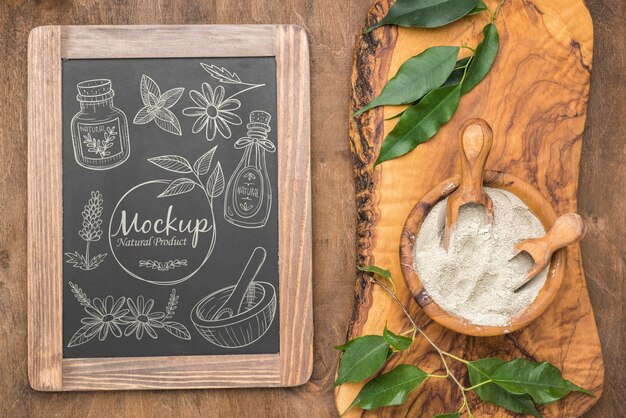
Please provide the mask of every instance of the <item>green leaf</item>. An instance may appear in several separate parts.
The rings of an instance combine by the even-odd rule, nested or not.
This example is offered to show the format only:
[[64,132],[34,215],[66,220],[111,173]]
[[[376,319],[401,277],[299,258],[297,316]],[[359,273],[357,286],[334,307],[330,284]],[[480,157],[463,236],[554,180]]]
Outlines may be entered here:
[[420,27],[433,28],[443,26],[456,20],[468,14],[477,4],[477,0],[397,0],[391,8],[385,17],[364,32],[368,33],[377,28],[384,25],[393,24],[406,27]]
[[449,413],[439,414],[433,417],[434,418],[460,418],[461,416],[461,414],[457,412],[455,413]]
[[385,406],[390,406],[403,404],[406,400],[408,393],[417,388],[429,376],[425,372],[415,366],[404,364],[400,364],[391,371],[376,377],[365,385],[354,400],[348,409],[356,406],[366,410],[370,410]]
[[488,9],[486,4],[483,1],[479,0],[476,5],[468,14],[468,15],[472,15],[477,14],[483,11]]
[[372,108],[383,105],[395,105],[411,103],[419,99],[432,90],[442,85],[454,69],[459,48],[450,46],[436,46],[427,49],[421,53],[410,58],[402,64],[395,76],[389,80],[378,97],[352,115],[357,116]]
[[462,86],[462,95],[473,89],[487,75],[495,60],[499,47],[499,35],[496,27],[494,23],[488,23],[483,29],[483,39],[476,49],[475,55],[471,62]]
[[345,382],[357,382],[368,378],[380,370],[386,360],[390,348],[388,342],[381,336],[371,335],[367,335],[354,340],[346,350],[343,355],[340,362],[337,379],[334,386],[340,385]]
[[384,140],[376,164],[399,157],[411,151],[418,145],[432,138],[438,131],[442,125],[448,122],[456,110],[460,99],[461,85],[454,85],[441,87],[428,93],[419,103],[408,108],[401,117],[397,124]]
[[357,269],[362,272],[368,272],[376,274],[381,276],[389,280],[393,279],[392,278],[391,272],[388,270],[378,267],[374,265],[370,265],[362,267],[357,265]]
[[388,343],[397,350],[402,351],[407,349],[412,345],[413,339],[409,337],[404,336],[395,334],[389,330],[385,326],[383,336]]
[[[457,61],[452,72],[444,82],[441,86],[445,86],[459,84],[461,81],[466,67],[472,56],[461,59]],[[409,109],[407,108],[393,116],[387,118],[384,120],[392,120],[400,117]],[[420,101],[418,100],[411,104],[416,104]]]
[[495,370],[491,379],[498,385],[511,393],[518,394],[529,394],[536,404],[545,404],[553,402],[565,396],[574,391],[581,392],[593,396],[592,393],[582,388],[563,378],[561,372],[553,365],[547,362],[534,362],[524,359],[517,359],[501,365]]
[[[521,395],[512,394],[494,383],[487,383],[474,389],[474,391],[482,400],[496,405],[517,413],[529,414],[539,418],[542,416],[535,406],[530,396],[525,394]],[[506,362],[499,358],[486,358],[471,362],[467,366],[471,385],[474,386],[482,383],[490,379],[496,369]]]
[[350,340],[341,345],[340,345],[333,347],[337,350],[344,351],[346,351],[348,347],[361,337],[358,337],[358,338]]

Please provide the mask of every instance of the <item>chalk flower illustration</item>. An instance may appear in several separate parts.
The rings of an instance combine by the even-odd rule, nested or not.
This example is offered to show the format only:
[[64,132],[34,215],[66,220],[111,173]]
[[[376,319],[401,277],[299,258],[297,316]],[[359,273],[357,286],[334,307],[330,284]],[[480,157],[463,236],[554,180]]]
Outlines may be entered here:
[[103,299],[97,298],[90,300],[82,289],[76,284],[69,282],[73,294],[88,315],[81,320],[82,327],[77,330],[68,343],[68,348],[86,343],[98,335],[100,341],[104,341],[110,334],[118,338],[134,334],[137,339],[142,339],[145,333],[155,340],[158,336],[155,329],[163,329],[179,339],[190,340],[192,336],[184,325],[171,320],[177,307],[179,297],[174,288],[169,297],[165,312],[153,312],[154,300],[150,299],[146,301],[143,296],[138,296],[136,300],[130,298],[122,297],[116,299],[109,295]]
[[229,125],[241,125],[242,121],[240,117],[232,112],[240,108],[242,102],[231,97],[224,100],[225,91],[223,86],[217,86],[214,91],[209,84],[205,82],[202,85],[202,91],[191,90],[189,94],[191,98],[197,106],[183,109],[183,115],[197,118],[192,128],[192,133],[198,133],[204,129],[207,140],[212,141],[218,132],[225,138],[230,138],[231,132]]
[[131,315],[125,318],[128,321],[129,325],[124,331],[124,335],[128,336],[135,333],[137,339],[142,339],[144,331],[155,340],[158,336],[154,328],[163,328],[162,320],[166,317],[164,312],[151,312],[154,305],[154,300],[152,299],[145,301],[143,296],[138,296],[136,303],[131,299],[128,300],[128,305]]
[[76,298],[83,307],[88,316],[81,320],[83,326],[73,335],[68,344],[68,348],[86,343],[98,335],[100,341],[104,341],[110,333],[116,337],[122,337],[122,332],[121,327],[126,323],[123,317],[128,313],[128,309],[124,309],[125,297],[115,299],[111,296],[108,296],[103,300],[96,298],[92,301],[88,299],[85,293],[75,283],[69,282],[72,292]]
[[91,196],[87,204],[84,208],[81,214],[83,218],[82,228],[78,233],[81,238],[86,242],[86,247],[85,254],[81,254],[77,252],[66,252],[65,255],[67,258],[66,262],[77,268],[84,270],[92,270],[99,266],[108,253],[99,254],[90,258],[90,243],[100,241],[102,234],[102,228],[101,230],[102,218],[101,220],[103,199],[100,191],[92,191]]
[[184,92],[184,88],[175,88],[162,93],[159,87],[152,78],[144,74],[141,79],[140,90],[141,98],[144,105],[135,116],[133,123],[139,125],[145,124],[154,121],[161,130],[177,135],[182,135],[180,124],[178,119],[169,109],[176,104]]

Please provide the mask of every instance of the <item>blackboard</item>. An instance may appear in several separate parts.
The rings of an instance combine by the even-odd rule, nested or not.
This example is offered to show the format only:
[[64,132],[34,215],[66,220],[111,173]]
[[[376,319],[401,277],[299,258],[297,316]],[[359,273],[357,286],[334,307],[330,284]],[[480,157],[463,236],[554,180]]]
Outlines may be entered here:
[[[242,354],[266,354],[279,352],[278,191],[277,106],[276,62],[274,57],[199,58],[103,59],[68,59],[62,63],[63,277],[63,354],[64,358]],[[252,274],[258,266],[258,273],[244,296],[238,313],[218,313],[249,261]]]
[[28,47],[28,277],[28,376],[32,389],[47,391],[114,390],[297,386],[305,383],[311,375],[313,357],[312,242],[310,147],[309,58],[306,32],[297,25],[111,25],[103,26],[43,26],[31,30]]

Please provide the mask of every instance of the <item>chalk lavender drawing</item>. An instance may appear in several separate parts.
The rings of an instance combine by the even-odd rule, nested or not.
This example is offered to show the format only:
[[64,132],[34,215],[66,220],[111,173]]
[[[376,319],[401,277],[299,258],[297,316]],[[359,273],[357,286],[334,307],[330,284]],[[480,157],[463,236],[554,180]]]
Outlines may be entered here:
[[228,182],[224,202],[224,218],[232,224],[244,228],[260,228],[265,226],[270,215],[272,204],[272,194],[266,161],[266,153],[273,153],[277,150],[275,146],[267,137],[271,129],[269,125],[271,114],[261,110],[255,110],[250,113],[247,136],[238,139],[234,145],[234,149],[243,149],[243,156]]
[[125,113],[113,105],[114,92],[111,86],[111,81],[107,79],[95,79],[81,82],[77,84],[78,93],[77,98],[80,105],[80,111],[72,118],[71,131],[75,160],[82,167],[93,170],[108,170],[121,164],[127,160],[130,154],[130,144],[127,119]]
[[241,102],[233,97],[250,90],[265,86],[262,84],[255,84],[243,82],[236,73],[230,71],[223,67],[201,63],[202,68],[213,78],[223,84],[231,85],[241,88],[225,99],[226,90],[221,84],[214,88],[207,82],[202,82],[201,91],[191,90],[188,94],[196,106],[188,107],[183,110],[183,114],[187,116],[197,118],[192,128],[194,134],[204,130],[206,139],[211,142],[218,134],[227,139],[231,137],[231,129],[229,125],[241,125],[243,120],[234,112],[241,107]]
[[182,260],[177,259],[173,260],[169,260],[165,262],[156,261],[156,260],[139,260],[139,266],[160,271],[166,271],[180,267],[187,266],[187,260],[185,259]]
[[186,327],[182,324],[171,320],[177,307],[179,297],[172,288],[165,311],[153,311],[154,300],[139,296],[135,299],[124,297],[115,298],[110,295],[103,299],[97,298],[90,300],[82,289],[76,284],[69,282],[73,294],[88,315],[81,319],[82,326],[76,331],[68,343],[68,347],[72,347],[87,343],[98,335],[99,342],[106,340],[109,335],[119,338],[123,336],[129,337],[134,334],[136,339],[141,340],[145,333],[153,339],[158,339],[157,330],[163,329],[172,335],[180,339],[191,340],[191,335]]
[[107,253],[102,253],[91,257],[90,252],[90,246],[92,242],[96,242],[100,240],[102,235],[101,223],[103,198],[99,191],[92,191],[91,196],[84,208],[81,214],[83,218],[82,227],[77,234],[86,242],[85,254],[82,254],[77,251],[65,253],[67,263],[82,270],[92,270],[98,267],[106,257]]
[[236,285],[229,286],[216,291],[201,299],[193,308],[190,315],[192,322],[200,334],[210,343],[220,347],[236,349],[248,346],[259,340],[268,330],[272,324],[275,317],[277,305],[275,287],[266,281],[254,281],[264,263],[266,256],[265,248],[257,247],[253,251]]
[[181,87],[170,89],[162,94],[159,87],[153,79],[144,74],[141,79],[140,88],[140,94],[144,107],[140,109],[134,118],[133,123],[137,125],[142,125],[154,121],[159,128],[165,131],[179,136],[182,135],[181,127],[178,119],[170,109],[178,102],[185,89]]
[[[225,186],[224,175],[220,163],[216,162],[212,168],[213,159],[217,145],[201,156],[192,164],[186,158],[176,155],[165,155],[148,158],[149,162],[162,169],[179,176],[173,180],[161,179],[141,183],[131,189],[121,197],[114,209],[109,223],[108,236],[111,252],[115,260],[131,277],[157,285],[172,285],[180,283],[194,276],[210,257],[216,244],[217,235],[213,200],[223,193]],[[168,247],[172,263],[156,263],[162,255],[162,247]],[[192,192],[197,194],[188,199],[185,195]],[[147,213],[158,213],[159,217],[155,218]],[[190,257],[191,253],[196,253],[197,257]],[[128,251],[126,247],[133,247],[132,251]]]

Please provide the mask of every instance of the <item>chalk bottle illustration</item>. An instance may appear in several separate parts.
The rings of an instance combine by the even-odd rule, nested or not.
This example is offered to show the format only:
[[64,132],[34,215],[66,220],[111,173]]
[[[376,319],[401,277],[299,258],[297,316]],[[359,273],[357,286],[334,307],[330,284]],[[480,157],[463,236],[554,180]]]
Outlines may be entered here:
[[237,167],[229,180],[226,191],[224,207],[224,216],[227,221],[234,225],[245,228],[259,228],[265,226],[271,211],[272,201],[272,195],[266,161],[266,152],[272,153],[276,152],[276,146],[267,138],[270,131],[269,122],[272,116],[265,111],[255,110],[250,113],[250,121],[247,125],[248,131],[247,136],[238,139],[234,145],[235,149],[243,149],[243,155]]
[[80,82],[77,86],[78,92],[77,99],[80,104],[80,111],[73,117],[71,125],[72,138],[75,158],[77,163],[84,168],[94,170],[106,170],[118,166],[128,159],[130,152],[130,147],[127,118],[124,112],[114,106],[113,102],[114,92],[111,86],[111,81],[107,79],[96,79]]

